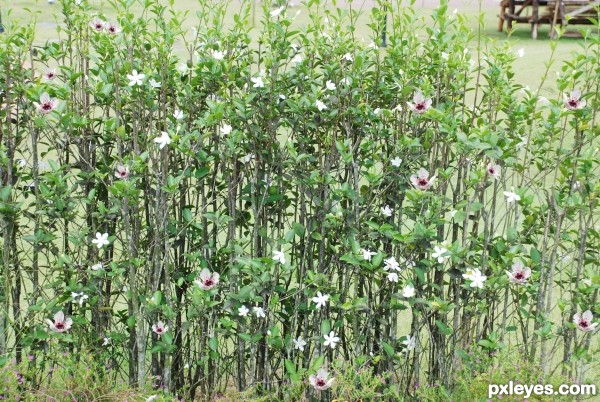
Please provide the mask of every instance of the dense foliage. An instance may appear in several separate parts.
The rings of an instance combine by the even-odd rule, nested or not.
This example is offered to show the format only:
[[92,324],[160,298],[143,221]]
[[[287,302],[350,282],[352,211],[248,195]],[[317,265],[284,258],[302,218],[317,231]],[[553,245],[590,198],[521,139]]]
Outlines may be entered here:
[[[512,64],[518,56],[507,41],[497,45],[468,30],[463,16],[448,11],[444,1],[425,24],[411,6],[372,9],[369,40],[355,35],[357,13],[308,1],[309,24],[299,24],[292,9],[264,7],[258,28],[252,28],[251,2],[236,7],[203,1],[192,32],[182,31],[183,16],[156,1],[114,0],[115,19],[92,14],[85,1],[62,0],[62,24],[55,40],[36,45],[34,25],[10,26],[0,38],[0,128],[0,212],[2,248],[0,354],[30,368],[18,384],[42,385],[65,354],[89,357],[113,379],[141,387],[160,387],[183,396],[210,398],[230,388],[279,391],[285,381],[308,398],[328,398],[345,392],[342,382],[331,381],[342,360],[382,377],[367,387],[381,398],[411,395],[423,384],[453,385],[456,374],[468,365],[473,346],[489,356],[506,347],[517,348],[528,362],[540,362],[543,376],[558,371],[585,382],[597,359],[594,337],[598,303],[599,206],[598,99],[600,80],[598,36],[585,35],[580,52],[560,68],[555,100],[515,83]],[[387,14],[388,47],[378,46]]]

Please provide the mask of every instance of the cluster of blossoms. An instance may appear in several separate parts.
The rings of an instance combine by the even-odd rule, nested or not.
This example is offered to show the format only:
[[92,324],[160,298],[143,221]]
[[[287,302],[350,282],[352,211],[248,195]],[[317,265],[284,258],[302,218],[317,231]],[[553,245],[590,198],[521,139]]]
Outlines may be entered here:
[[388,281],[397,283],[399,278],[398,274],[402,271],[400,265],[396,259],[393,256],[389,258],[384,260],[384,265],[383,269],[388,273],[387,275]]
[[121,28],[117,23],[113,22],[104,21],[97,17],[95,17],[90,23],[90,27],[97,32],[103,32],[108,33],[112,35],[116,35],[121,32]]

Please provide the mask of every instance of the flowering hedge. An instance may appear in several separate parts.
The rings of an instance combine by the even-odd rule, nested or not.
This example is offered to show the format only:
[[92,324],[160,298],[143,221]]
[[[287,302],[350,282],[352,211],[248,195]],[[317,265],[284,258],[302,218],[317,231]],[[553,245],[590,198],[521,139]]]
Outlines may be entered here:
[[[259,28],[251,29],[250,2],[235,10],[222,3],[202,2],[193,33],[182,31],[182,15],[154,1],[111,1],[117,17],[93,16],[86,2],[63,0],[59,39],[34,45],[34,26],[10,26],[1,37],[0,217],[2,224],[2,295],[0,353],[21,363],[27,354],[31,371],[26,380],[35,387],[61,360],[62,353],[89,355],[109,368],[107,375],[143,388],[150,384],[180,395],[211,397],[230,387],[278,390],[283,381],[302,386],[302,392],[317,398],[337,395],[334,364],[342,359],[387,375],[386,395],[406,395],[425,382],[452,386],[453,374],[463,366],[473,345],[490,354],[508,346],[518,348],[529,361],[539,361],[545,375],[556,367],[583,382],[595,349],[592,344],[598,300],[598,139],[599,38],[587,35],[578,54],[560,68],[555,99],[547,99],[513,81],[515,54],[509,42],[493,43],[471,33],[463,16],[448,12],[445,0],[424,26],[412,7],[388,7],[388,47],[378,48],[384,16],[379,7],[371,10],[368,41],[355,37],[356,11],[327,9],[318,1],[310,1],[308,26],[296,23],[293,9],[264,7]],[[138,16],[127,10],[134,3],[143,10]]]

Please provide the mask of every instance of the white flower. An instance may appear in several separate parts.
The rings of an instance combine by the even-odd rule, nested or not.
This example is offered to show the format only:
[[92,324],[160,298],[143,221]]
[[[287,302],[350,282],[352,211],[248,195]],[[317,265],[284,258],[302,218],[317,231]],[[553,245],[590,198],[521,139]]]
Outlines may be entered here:
[[390,205],[384,205],[386,206],[381,208],[381,213],[386,217],[391,217],[392,215],[393,209],[388,206]]
[[520,48],[516,53],[518,56],[519,57],[521,58],[525,56],[525,52],[524,48]]
[[503,194],[505,195],[507,204],[508,203],[511,203],[515,201],[518,203],[521,199],[519,195],[513,192],[504,191]]
[[154,139],[154,142],[158,144],[159,144],[159,148],[162,149],[167,145],[170,144],[171,140],[168,133],[164,131],[162,131],[160,136]]
[[467,273],[463,274],[463,277],[471,281],[470,287],[477,287],[481,289],[483,289],[483,284],[487,278],[487,276],[483,275],[479,269],[475,269],[473,270],[468,270]]
[[252,81],[254,85],[252,86],[255,88],[260,88],[264,87],[264,83],[262,79],[262,77],[258,76],[259,77],[255,77],[251,78],[251,82]]
[[315,304],[316,302],[316,308],[320,308],[325,306],[329,299],[330,295],[324,295],[319,291],[318,293],[317,291],[317,296],[313,297],[312,300]]
[[406,335],[406,339],[403,341],[401,342],[406,346],[406,350],[407,352],[414,349],[416,345],[416,338],[409,335]]
[[388,271],[389,270],[391,269],[392,270],[400,271],[401,269],[399,264],[397,260],[393,256],[389,258],[384,260],[384,270]]
[[110,344],[111,338],[109,337],[104,337],[103,340],[102,346],[106,346]]
[[74,301],[78,301],[75,299],[79,299],[78,302],[80,305],[81,307],[85,301],[85,300],[89,298],[89,296],[84,294],[83,292],[78,293],[76,292],[72,292],[71,295]]
[[241,158],[241,162],[245,164],[249,163],[251,160],[255,158],[255,155],[253,154],[247,154]]
[[248,314],[250,310],[244,305],[243,305],[239,308],[238,309],[238,315],[244,317]]
[[323,111],[323,110],[327,109],[327,107],[325,103],[319,100],[316,100],[315,104],[317,108],[319,111]]
[[272,259],[282,264],[285,264],[286,262],[285,255],[283,251],[279,251],[275,250],[274,252],[273,250],[273,255]]
[[333,349],[336,347],[336,343],[338,343],[340,339],[340,338],[335,335],[334,331],[330,331],[329,336],[328,335],[324,335],[325,341],[323,345],[326,346],[330,346],[332,350]]
[[591,311],[587,309],[581,316],[578,312],[573,316],[573,320],[579,330],[585,332],[590,332],[594,330],[598,323],[592,323],[593,315]]
[[280,15],[285,8],[285,6],[282,6],[278,8],[271,11],[270,14],[271,17],[276,17]]
[[414,297],[416,293],[415,288],[409,285],[408,285],[404,287],[402,291],[402,296],[406,298]]
[[372,257],[373,256],[377,254],[377,252],[373,252],[368,249],[362,249],[363,259],[369,261],[371,261]]
[[140,87],[143,83],[143,79],[145,78],[145,74],[138,74],[137,70],[133,70],[131,74],[127,74],[127,77],[130,81],[128,85],[131,86],[140,85]]
[[257,318],[265,318],[266,316],[264,309],[261,307],[253,307],[253,310]]
[[128,166],[122,165],[117,165],[115,171],[115,177],[119,179],[126,179],[128,178],[130,174],[130,170]]
[[307,342],[303,340],[304,339],[300,336],[299,335],[297,339],[292,339],[292,340],[294,344],[294,348],[300,350],[300,351],[304,351],[304,348],[307,344]]
[[318,391],[322,391],[327,389],[331,387],[335,379],[335,378],[328,379],[329,374],[324,368],[318,370],[317,375],[309,375],[309,382],[314,389]]
[[52,68],[47,68],[45,72],[42,77],[44,81],[50,81],[54,80],[55,77],[56,79],[56,69]]
[[225,135],[227,135],[231,133],[232,131],[232,126],[228,124],[224,123],[220,128],[221,133]]
[[160,88],[161,86],[161,82],[158,82],[153,78],[152,77],[149,81],[150,86],[153,88]]
[[432,253],[432,258],[437,259],[438,263],[443,263],[445,259],[449,258],[449,256],[445,256],[443,255],[449,251],[445,248],[437,246],[435,246],[434,249],[434,253]]
[[329,79],[326,83],[326,89],[332,91],[334,91],[336,89],[336,85],[330,80]]
[[449,54],[445,52],[442,52],[441,54],[441,58],[445,60],[448,60],[449,58]]
[[432,98],[425,98],[419,89],[413,96],[413,102],[407,102],[407,106],[414,112],[418,114],[421,114],[427,111],[431,107],[432,103]]
[[387,274],[388,281],[397,283],[399,279],[398,274],[395,272],[391,272]]
[[177,66],[177,70],[182,74],[186,74],[188,70],[188,66],[187,63],[183,62]]
[[97,32],[101,32],[104,31],[107,24],[107,23],[97,17],[96,17],[90,22],[90,26]]
[[585,99],[580,99],[581,95],[581,90],[575,90],[570,92],[569,96],[563,93],[565,107],[569,110],[575,110],[580,109],[586,106],[587,102]]
[[203,268],[199,275],[199,279],[195,281],[196,285],[203,290],[210,290],[217,286],[220,280],[220,274],[216,272],[211,272],[207,268]]
[[342,58],[342,60],[349,61],[347,62],[351,62],[353,61],[353,57],[350,53],[346,53]]
[[521,261],[517,260],[512,267],[512,271],[506,271],[510,282],[518,284],[525,284],[528,280],[531,275],[531,269],[528,267],[524,267],[524,265]]
[[112,35],[116,35],[121,32],[121,28],[118,23],[114,22],[107,22],[106,29],[108,33]]
[[184,114],[182,110],[176,109],[173,114],[173,116],[176,120],[180,120],[184,118]]
[[396,157],[390,161],[391,165],[395,167],[399,167],[401,165],[402,161],[402,159],[398,157]]
[[66,320],[63,311],[58,311],[54,316],[54,321],[47,319],[45,320],[49,327],[52,331],[61,333],[66,331],[70,329],[72,325],[73,321],[69,316]]
[[96,239],[92,240],[92,243],[97,245],[98,249],[102,248],[104,245],[108,245],[109,244],[108,237],[109,236],[108,233],[100,234],[102,233],[97,232],[96,235]]
[[100,263],[98,264],[92,265],[91,268],[93,271],[97,271],[103,268],[102,264]]
[[156,333],[156,334],[160,336],[165,333],[168,329],[168,327],[164,322],[160,321],[156,322],[158,323],[152,325],[152,331]]
[[499,180],[501,175],[501,169],[499,165],[493,163],[489,163],[487,166],[487,169],[486,169],[489,175],[493,177],[495,180]]
[[50,98],[48,93],[44,92],[40,97],[40,103],[34,102],[34,104],[39,112],[43,114],[48,114],[58,107],[59,103],[59,100],[55,98]]
[[211,53],[212,57],[216,60],[222,60],[224,59],[225,53],[221,51],[216,50],[212,50]]
[[418,189],[423,190],[428,190],[435,183],[436,175],[430,178],[429,177],[429,173],[425,168],[420,168],[418,172],[410,177],[412,185]]
[[153,395],[149,396],[146,400],[146,402],[151,402],[158,398],[158,395]]

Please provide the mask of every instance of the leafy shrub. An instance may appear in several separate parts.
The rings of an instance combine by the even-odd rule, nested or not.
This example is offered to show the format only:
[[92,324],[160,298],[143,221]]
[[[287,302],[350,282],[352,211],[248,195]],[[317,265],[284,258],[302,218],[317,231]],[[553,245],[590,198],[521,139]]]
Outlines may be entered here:
[[[412,7],[394,7],[382,1],[369,15],[370,38],[362,43],[355,34],[358,15],[355,10],[329,9],[317,0],[308,2],[308,24],[300,24],[288,9],[264,6],[259,29],[252,30],[250,1],[234,10],[222,2],[202,2],[192,32],[182,30],[183,15],[153,0],[112,0],[113,16],[96,15],[88,3],[63,0],[59,37],[37,45],[33,25],[10,25],[1,37],[1,59],[0,217],[2,224],[2,308],[0,312],[0,353],[22,364],[29,353],[42,362],[32,387],[42,389],[45,370],[59,363],[61,354],[89,356],[97,367],[111,366],[114,381],[205,399],[249,389],[267,397],[325,399],[332,393],[348,399],[411,395],[424,383],[452,387],[462,351],[475,347],[489,355],[518,346],[527,362],[539,362],[543,378],[559,367],[562,374],[583,382],[595,351],[592,339],[598,307],[598,153],[598,37],[586,34],[580,52],[561,67],[552,100],[514,82],[513,63],[517,56],[508,42],[495,43],[467,29],[464,16],[448,12],[445,0],[426,22]],[[387,49],[377,47],[386,14],[389,38]],[[338,361],[359,361],[369,366],[354,374]]]

